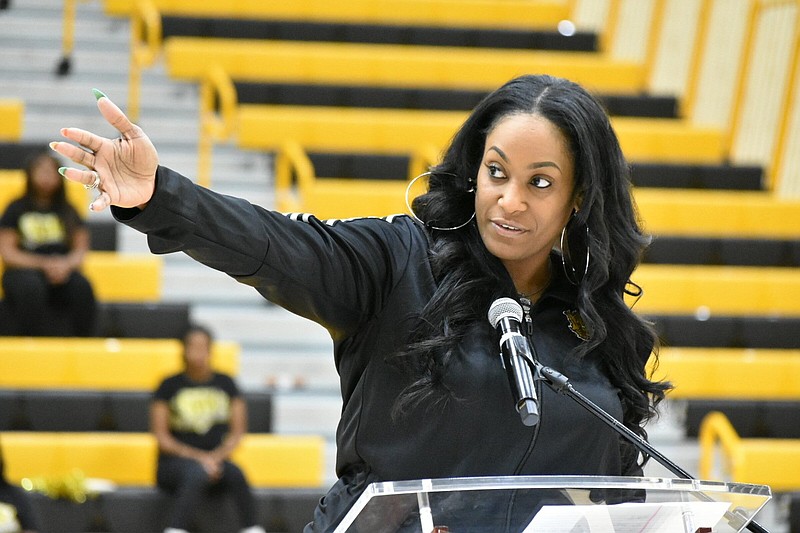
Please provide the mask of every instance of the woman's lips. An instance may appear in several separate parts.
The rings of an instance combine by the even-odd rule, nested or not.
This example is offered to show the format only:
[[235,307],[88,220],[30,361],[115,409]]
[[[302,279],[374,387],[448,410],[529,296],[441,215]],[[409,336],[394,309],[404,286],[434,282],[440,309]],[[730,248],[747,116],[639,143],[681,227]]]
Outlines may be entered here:
[[510,222],[501,220],[493,220],[492,223],[498,233],[502,235],[515,236],[525,232],[524,229]]

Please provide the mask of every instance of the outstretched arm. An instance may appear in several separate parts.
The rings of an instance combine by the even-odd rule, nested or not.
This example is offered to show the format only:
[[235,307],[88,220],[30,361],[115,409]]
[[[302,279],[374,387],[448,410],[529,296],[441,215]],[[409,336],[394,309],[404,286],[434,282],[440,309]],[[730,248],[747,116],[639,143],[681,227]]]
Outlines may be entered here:
[[111,206],[144,208],[154,193],[156,169],[158,165],[158,154],[153,144],[141,128],[131,122],[123,112],[107,97],[99,91],[93,90],[97,99],[98,109],[107,122],[121,133],[118,139],[109,139],[78,128],[62,128],[61,135],[78,145],[65,142],[54,142],[50,144],[52,149],[89,170],[69,168],[62,174],[68,179],[88,186],[94,183],[98,175],[100,180],[98,188],[100,193],[89,207],[96,212]]

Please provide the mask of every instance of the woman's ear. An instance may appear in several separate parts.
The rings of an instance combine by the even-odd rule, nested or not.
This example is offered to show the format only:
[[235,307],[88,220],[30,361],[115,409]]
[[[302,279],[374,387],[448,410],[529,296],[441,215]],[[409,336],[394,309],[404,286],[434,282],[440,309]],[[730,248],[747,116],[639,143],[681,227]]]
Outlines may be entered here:
[[580,193],[574,198],[572,209],[573,209],[573,213],[575,213],[579,212],[582,206],[584,198],[584,194]]

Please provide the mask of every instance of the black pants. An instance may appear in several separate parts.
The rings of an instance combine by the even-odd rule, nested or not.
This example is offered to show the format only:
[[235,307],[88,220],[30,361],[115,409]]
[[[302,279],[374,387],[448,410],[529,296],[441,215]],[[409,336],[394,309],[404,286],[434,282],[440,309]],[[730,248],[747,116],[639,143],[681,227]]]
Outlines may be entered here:
[[212,482],[200,463],[191,459],[164,455],[159,457],[157,473],[157,483],[159,487],[175,495],[175,502],[168,527],[189,530],[194,514],[205,494],[210,491],[224,491],[232,495],[238,512],[242,528],[256,525],[255,502],[248,483],[241,469],[229,461],[223,462],[223,474],[217,482]]
[[25,336],[76,336],[89,337],[95,334],[97,304],[91,284],[80,272],[73,271],[67,281],[60,285],[51,285],[42,271],[35,269],[15,269],[6,269],[3,275],[2,284],[6,302],[15,319],[17,334]]

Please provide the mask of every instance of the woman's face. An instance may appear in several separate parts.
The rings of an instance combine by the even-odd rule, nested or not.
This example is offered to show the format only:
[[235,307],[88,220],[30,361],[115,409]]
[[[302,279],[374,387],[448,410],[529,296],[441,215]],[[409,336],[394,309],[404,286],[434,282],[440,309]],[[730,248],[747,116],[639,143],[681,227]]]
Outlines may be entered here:
[[575,206],[572,195],[574,186],[574,163],[565,137],[555,125],[541,116],[529,114],[514,114],[502,118],[487,135],[482,161],[478,171],[475,204],[477,225],[483,241],[488,250],[502,261],[515,281],[525,280],[547,264],[549,254]]
[[34,162],[31,168],[31,181],[34,191],[34,196],[42,198],[51,198],[56,192],[61,185],[62,178],[58,172],[57,163],[48,157],[41,157]]

